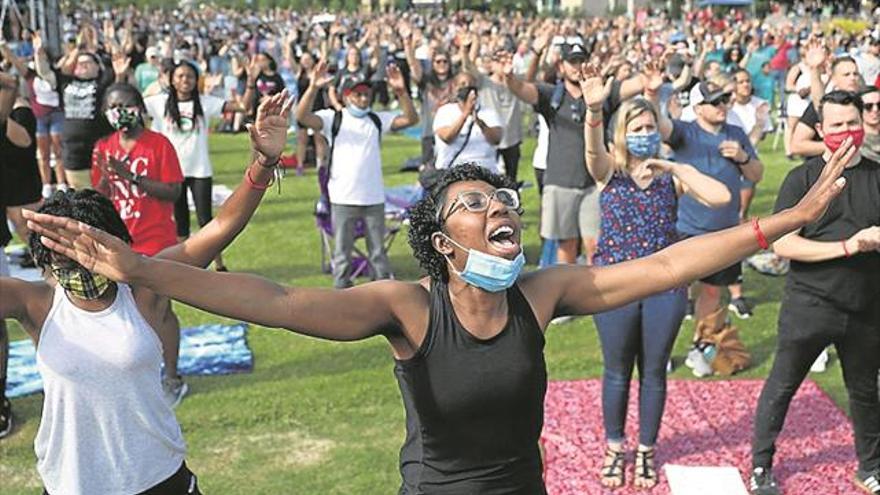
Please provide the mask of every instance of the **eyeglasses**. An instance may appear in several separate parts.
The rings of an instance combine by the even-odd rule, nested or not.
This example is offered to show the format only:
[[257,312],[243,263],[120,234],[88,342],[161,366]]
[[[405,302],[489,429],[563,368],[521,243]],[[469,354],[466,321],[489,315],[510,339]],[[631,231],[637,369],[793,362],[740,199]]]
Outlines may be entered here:
[[435,58],[434,63],[439,64],[448,64],[449,62],[449,60],[445,59],[436,59]]
[[866,111],[871,111],[880,110],[880,102],[875,102],[873,103],[864,103],[863,107],[865,112]]
[[446,215],[441,217],[442,210],[438,210],[437,215],[438,222],[444,222],[461,206],[471,212],[482,212],[487,210],[492,199],[495,199],[509,209],[518,210],[520,206],[520,200],[518,192],[514,190],[506,188],[500,188],[488,193],[481,191],[465,191],[458,194],[447,211]]

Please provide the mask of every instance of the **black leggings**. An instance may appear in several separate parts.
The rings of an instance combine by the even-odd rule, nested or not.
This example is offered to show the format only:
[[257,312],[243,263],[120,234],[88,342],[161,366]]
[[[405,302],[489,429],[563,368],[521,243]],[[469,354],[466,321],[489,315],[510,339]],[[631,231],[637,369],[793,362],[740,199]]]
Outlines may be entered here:
[[194,200],[197,218],[199,226],[202,227],[212,220],[212,177],[203,178],[185,177],[180,195],[175,202],[174,213],[178,237],[188,237],[190,234],[190,218],[187,200],[187,188],[191,191]]
[[[201,495],[197,483],[197,477],[189,470],[184,462],[174,474],[165,480],[138,495]],[[50,495],[45,488],[42,495]]]

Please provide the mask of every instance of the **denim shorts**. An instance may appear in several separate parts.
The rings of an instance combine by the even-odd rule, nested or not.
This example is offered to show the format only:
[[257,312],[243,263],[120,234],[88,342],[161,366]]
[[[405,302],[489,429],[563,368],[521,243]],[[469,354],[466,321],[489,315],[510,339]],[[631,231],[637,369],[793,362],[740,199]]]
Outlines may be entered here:
[[56,135],[60,136],[62,132],[62,128],[64,120],[64,112],[60,110],[56,110],[42,117],[37,117],[36,135],[39,137],[50,135]]

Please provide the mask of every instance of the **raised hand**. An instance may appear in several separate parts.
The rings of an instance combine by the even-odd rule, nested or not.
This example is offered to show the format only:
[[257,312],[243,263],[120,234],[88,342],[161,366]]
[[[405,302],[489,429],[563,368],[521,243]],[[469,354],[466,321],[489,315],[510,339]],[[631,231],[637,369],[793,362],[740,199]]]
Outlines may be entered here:
[[124,74],[129,70],[130,66],[131,58],[122,53],[118,52],[113,55],[112,62],[112,66],[115,74],[119,75]]
[[846,165],[850,163],[857,152],[858,148],[852,145],[852,138],[848,137],[838,149],[833,153],[831,158],[824,167],[818,179],[797,204],[792,208],[802,215],[803,223],[808,224],[817,220],[823,216],[830,203],[845,187],[846,179],[840,176]]
[[390,88],[397,93],[398,92],[402,92],[406,90],[405,85],[405,81],[400,71],[400,70],[396,64],[391,64],[387,66],[386,72],[387,76],[387,82]]
[[827,57],[827,50],[820,40],[816,39],[813,39],[809,42],[807,51],[805,55],[805,60],[808,66],[812,69],[817,69],[825,64]]
[[310,84],[319,88],[325,88],[334,78],[327,73],[327,65],[326,61],[322,60],[313,67],[310,76]]
[[549,44],[552,38],[553,34],[553,29],[546,29],[538,36],[537,36],[533,42],[532,46],[535,51],[542,54]]
[[652,60],[646,63],[642,71],[641,76],[645,92],[649,94],[655,94],[663,84],[663,70],[659,62]]
[[600,70],[596,65],[588,62],[584,62],[581,67],[580,85],[583,99],[588,108],[594,111],[600,110],[604,102],[610,94],[611,90],[611,79],[606,83],[601,76]]
[[55,252],[77,262],[88,270],[105,276],[117,282],[129,282],[144,258],[131,250],[130,246],[123,241],[101,230],[72,219],[23,210],[23,214],[30,230],[39,234],[43,245]]
[[261,73],[262,69],[259,65],[255,56],[249,60],[249,62],[246,71],[248,82],[250,85],[254,84]]
[[269,162],[273,161],[281,156],[286,144],[287,132],[289,124],[289,113],[294,104],[294,100],[286,90],[267,98],[259,105],[255,121],[253,125],[248,126],[249,133],[253,149],[266,157]]

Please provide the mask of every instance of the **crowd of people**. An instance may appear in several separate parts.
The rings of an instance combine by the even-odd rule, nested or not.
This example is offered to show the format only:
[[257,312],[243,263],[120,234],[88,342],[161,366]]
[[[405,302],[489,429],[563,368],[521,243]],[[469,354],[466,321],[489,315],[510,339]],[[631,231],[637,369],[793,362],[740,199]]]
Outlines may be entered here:
[[[46,283],[11,280],[0,255],[0,318],[15,318],[38,346],[38,363],[46,392],[35,448],[45,493],[198,494],[197,478],[186,468],[183,437],[173,411],[189,390],[177,372],[179,325],[172,298],[216,314],[330,340],[360,340],[381,334],[390,344],[407,417],[407,438],[401,453],[401,493],[544,493],[538,445],[547,377],[543,354],[545,329],[574,316],[594,315],[604,362],[602,408],[606,440],[599,479],[610,489],[626,484],[624,425],[633,367],[639,371],[639,425],[633,485],[648,489],[659,483],[655,450],[666,399],[666,375],[673,345],[686,316],[697,323],[687,363],[697,377],[739,371],[749,360],[728,319],[751,317],[740,261],[762,248],[792,261],[779,316],[776,358],[757,405],[749,489],[755,495],[780,494],[772,469],[774,450],[790,401],[809,370],[827,361],[826,346],[836,345],[847,390],[859,464],[855,483],[868,493],[880,494],[880,306],[880,71],[880,35],[869,12],[862,28],[848,30],[831,22],[824,9],[773,5],[769,15],[757,19],[742,11],[696,10],[675,21],[663,11],[641,11],[632,18],[540,18],[516,14],[401,12],[341,15],[221,9],[77,8],[63,15],[63,53],[53,58],[39,34],[11,16],[0,44],[0,247],[11,241],[7,216]],[[333,231],[333,291],[284,287],[262,278],[228,271],[221,253],[251,218],[265,190],[276,180],[289,132],[296,132],[296,167],[318,166],[328,195]],[[409,210],[409,243],[426,278],[416,282],[394,281],[386,250],[382,144],[385,134],[419,125],[419,176],[425,196]],[[215,219],[212,210],[211,132],[247,132],[253,153],[240,184]],[[556,265],[524,273],[520,166],[523,142],[533,129],[538,142],[531,160],[540,199],[540,236]],[[776,196],[774,214],[758,220],[748,210],[766,170],[757,144],[779,133],[792,166]],[[5,391],[8,336],[0,319],[0,438],[12,430],[12,408]],[[352,286],[352,253],[358,222],[362,222],[373,282]],[[188,196],[192,199],[200,230],[191,235]]]

